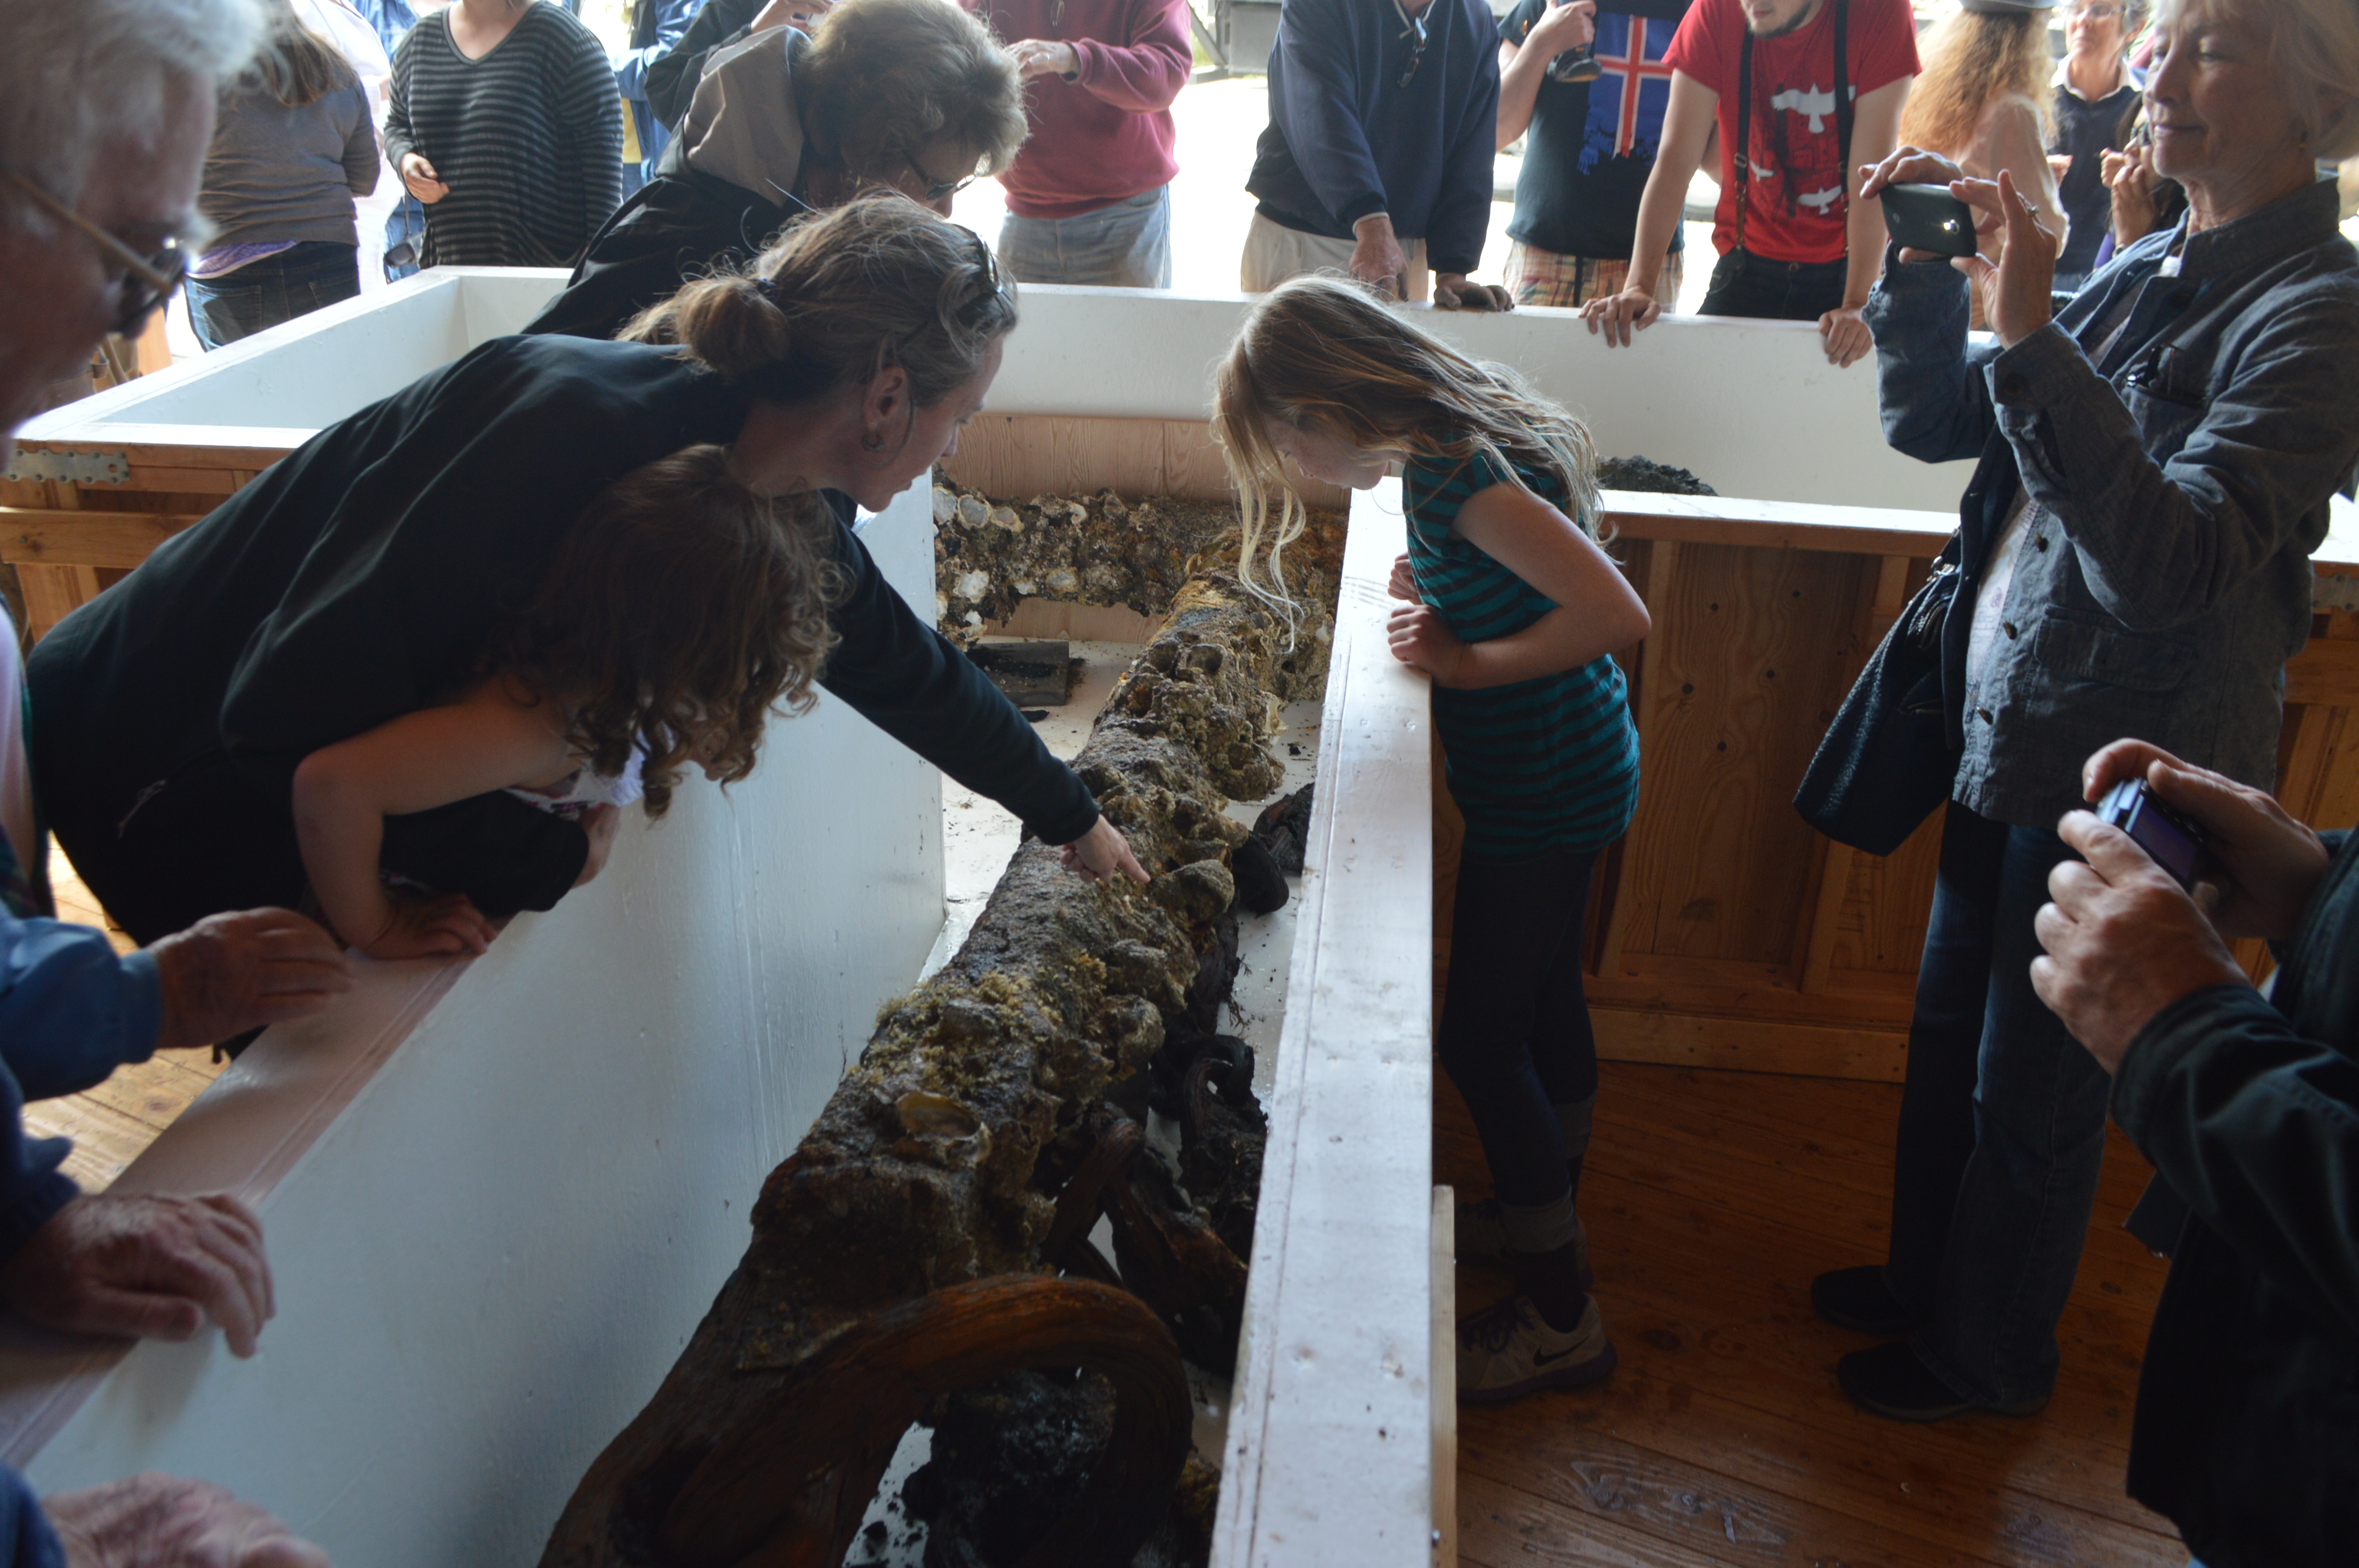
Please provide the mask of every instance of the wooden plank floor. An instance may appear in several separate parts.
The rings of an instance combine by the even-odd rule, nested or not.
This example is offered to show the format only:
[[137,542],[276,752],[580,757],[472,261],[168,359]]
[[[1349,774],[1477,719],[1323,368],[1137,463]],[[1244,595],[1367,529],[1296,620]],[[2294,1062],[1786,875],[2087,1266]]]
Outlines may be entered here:
[[[82,1094],[35,1102],[25,1108],[24,1122],[35,1136],[68,1136],[75,1145],[62,1168],[86,1192],[101,1191],[201,1094],[221,1070],[209,1051],[179,1051],[119,1068],[105,1082]],[[120,952],[134,946],[127,935],[112,927],[64,855],[52,849],[49,872],[60,919],[106,929]]]
[[[2187,1555],[2168,1523],[2125,1498],[2123,1481],[2137,1366],[2165,1267],[2118,1227],[2148,1173],[2137,1152],[2114,1133],[2087,1249],[2060,1337],[2064,1362],[2059,1390],[2043,1415],[2025,1421],[1975,1415],[1921,1428],[1858,1413],[1835,1387],[1835,1358],[1873,1341],[1821,1324],[1808,1303],[1815,1273],[1882,1257],[1897,1086],[1606,1063],[1582,1195],[1606,1324],[1621,1362],[1602,1388],[1460,1413],[1460,1561],[1475,1568],[1566,1563],[1690,1568],[1703,1564],[1797,1563],[1823,1568],[1917,1568],[1938,1564],[2071,1565],[2074,1568],[2181,1568]],[[1489,1191],[1487,1170],[1462,1101],[1437,1074],[1436,1178],[1473,1197]],[[1502,1273],[1461,1270],[1460,1312],[1485,1305],[1510,1288]]]

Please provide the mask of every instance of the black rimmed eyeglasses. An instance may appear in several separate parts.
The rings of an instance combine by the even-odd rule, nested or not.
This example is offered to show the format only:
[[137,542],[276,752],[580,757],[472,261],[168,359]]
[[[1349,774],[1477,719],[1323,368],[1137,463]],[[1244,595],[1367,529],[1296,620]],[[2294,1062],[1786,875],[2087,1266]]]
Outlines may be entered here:
[[1404,24],[1401,38],[1412,40],[1408,62],[1397,80],[1397,88],[1405,89],[1409,86],[1416,76],[1429,41],[1428,30],[1423,12],[1411,16],[1398,0],[1395,0],[1396,9]]
[[117,319],[110,330],[126,338],[136,336],[150,314],[169,297],[185,278],[190,259],[189,251],[175,240],[166,240],[163,249],[146,256],[114,234],[92,222],[23,174],[10,174],[7,179],[47,213],[90,237],[109,258],[124,269]]
[[909,169],[928,183],[925,194],[919,199],[923,204],[929,205],[955,197],[982,178],[980,172],[970,173],[962,178],[937,182],[932,174],[917,162],[914,157],[905,154],[905,162]]

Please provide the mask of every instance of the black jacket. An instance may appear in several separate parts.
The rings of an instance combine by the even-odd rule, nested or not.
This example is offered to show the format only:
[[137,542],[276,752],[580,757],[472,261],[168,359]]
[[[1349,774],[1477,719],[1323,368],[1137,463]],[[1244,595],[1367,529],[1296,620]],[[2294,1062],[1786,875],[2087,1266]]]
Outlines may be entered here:
[[675,140],[661,171],[630,197],[590,242],[565,288],[522,330],[527,333],[611,339],[644,308],[671,297],[690,276],[704,276],[720,264],[741,264],[758,255],[798,208],[767,202],[728,179],[681,166]]
[[[466,685],[496,626],[528,601],[570,525],[610,481],[686,447],[734,439],[751,396],[658,346],[552,336],[500,338],[313,438],[45,638],[28,662],[36,785],[39,805],[102,902],[144,943],[221,909],[295,903],[305,887],[290,813],[293,770],[309,752],[442,699]],[[850,529],[851,503],[835,495],[835,550],[849,589],[830,617],[840,640],[821,681],[826,689],[962,783],[1003,803],[1049,842],[1068,842],[1095,824],[1095,802],[995,686],[902,600]],[[549,906],[572,885],[587,850],[581,828],[501,791],[387,822],[383,863],[436,888],[468,892],[487,914]]]
[[2142,1371],[2129,1465],[2129,1493],[2177,1522],[2190,1551],[2212,1568],[2343,1568],[2359,1557],[2359,835],[2329,835],[2335,855],[2267,1001],[2248,986],[2210,987],[2165,1008],[2134,1040],[2114,1086],[2113,1114],[2191,1210],[2156,1314]]

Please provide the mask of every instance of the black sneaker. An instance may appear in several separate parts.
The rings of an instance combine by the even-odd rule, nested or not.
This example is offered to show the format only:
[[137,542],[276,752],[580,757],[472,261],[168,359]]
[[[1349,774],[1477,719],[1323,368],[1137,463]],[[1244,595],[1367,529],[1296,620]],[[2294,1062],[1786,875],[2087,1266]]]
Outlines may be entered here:
[[1930,1314],[1911,1313],[1898,1302],[1887,1286],[1882,1266],[1864,1266],[1829,1271],[1817,1276],[1810,1287],[1810,1301],[1819,1316],[1836,1326],[1882,1337],[1899,1337],[1914,1332],[1930,1321]]
[[1843,1393],[1864,1411],[1890,1420],[1918,1423],[1933,1422],[1973,1411],[2018,1418],[2038,1414],[2049,1401],[2049,1393],[2011,1404],[1990,1404],[1960,1395],[1933,1372],[1908,1342],[1898,1341],[1846,1355],[1837,1364],[1838,1380]]

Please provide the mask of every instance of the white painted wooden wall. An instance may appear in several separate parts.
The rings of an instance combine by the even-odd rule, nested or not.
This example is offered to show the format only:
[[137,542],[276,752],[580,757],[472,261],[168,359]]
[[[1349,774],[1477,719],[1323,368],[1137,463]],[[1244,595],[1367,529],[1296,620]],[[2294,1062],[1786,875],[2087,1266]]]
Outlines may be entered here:
[[[1727,497],[1953,511],[1972,465],[1924,465],[1890,450],[1881,438],[1873,362],[1839,370],[1827,363],[1812,324],[1667,316],[1625,349],[1608,350],[1571,311],[1530,308],[1499,315],[1408,307],[1417,320],[1473,357],[1508,362],[1589,422],[1602,455],[1639,455],[1693,470]],[[1250,301],[1245,297],[1196,297],[1107,288],[1038,287],[1021,291],[1021,324],[988,404],[993,412],[1201,419],[1210,405],[1213,368],[1227,351]]]
[[[231,1188],[254,1198],[265,1217],[280,1309],[254,1362],[234,1361],[215,1333],[182,1347],[147,1343],[122,1357],[15,1330],[0,1345],[0,1452],[52,1491],[155,1468],[218,1481],[280,1513],[349,1568],[529,1564],[589,1461],[653,1394],[749,1239],[747,1211],[766,1173],[792,1149],[871,1032],[879,1004],[911,983],[943,919],[939,773],[825,697],[812,715],[777,724],[755,776],[725,794],[698,780],[660,825],[631,816],[606,872],[546,914],[522,916],[472,966],[375,965],[361,992],[321,1020],[269,1033],[122,1178],[117,1190]],[[919,486],[864,529],[895,586],[921,611],[932,602],[930,492]]]

